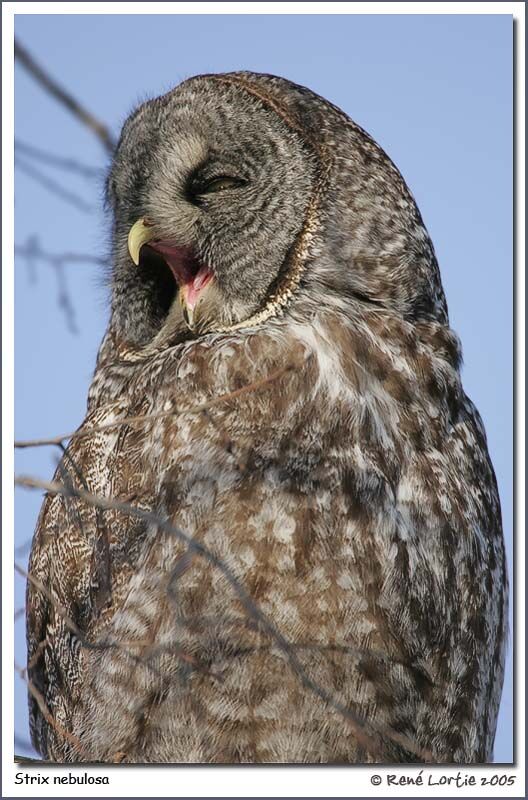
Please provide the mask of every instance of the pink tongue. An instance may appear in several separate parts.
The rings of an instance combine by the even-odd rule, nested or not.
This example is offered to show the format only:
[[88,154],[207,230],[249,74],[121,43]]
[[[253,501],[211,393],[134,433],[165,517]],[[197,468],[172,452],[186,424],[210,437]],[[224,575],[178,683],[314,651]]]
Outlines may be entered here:
[[196,263],[193,258],[191,252],[188,248],[175,246],[169,242],[157,241],[150,243],[150,247],[161,254],[165,258],[185,296],[186,303],[190,308],[194,308],[201,290],[209,283],[213,276],[206,266],[201,266],[198,272],[194,273]]
[[212,273],[203,265],[190,281],[185,283],[185,292],[187,305],[191,308],[194,308],[199,295],[201,291],[212,278]]

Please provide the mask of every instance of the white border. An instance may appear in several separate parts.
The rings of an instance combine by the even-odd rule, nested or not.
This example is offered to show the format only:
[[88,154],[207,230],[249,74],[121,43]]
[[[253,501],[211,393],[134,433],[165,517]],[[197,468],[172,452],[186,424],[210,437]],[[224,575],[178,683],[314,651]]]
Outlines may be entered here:
[[5,13],[29,14],[152,14],[348,14],[514,14],[521,21],[521,10],[524,11],[524,3],[518,2],[286,2],[69,2],[30,2],[4,3]]
[[[524,306],[525,264],[525,155],[525,78],[524,3],[518,2],[342,2],[207,2],[197,3],[79,2],[3,3],[2,10],[3,167],[2,274],[3,309],[2,320],[3,350],[3,450],[2,454],[3,494],[2,520],[3,574],[2,587],[3,609],[2,797],[50,796],[125,797],[267,796],[272,797],[377,797],[472,796],[477,797],[524,796],[525,723],[524,582],[520,568],[525,562],[524,521],[525,517],[524,418],[525,311]],[[516,535],[515,540],[516,636],[515,659],[516,685],[515,767],[426,768],[422,771],[423,786],[386,786],[387,773],[417,778],[419,768],[383,767],[221,767],[91,767],[70,769],[72,775],[110,776],[110,786],[14,785],[15,772],[50,776],[67,774],[65,767],[43,768],[13,766],[14,709],[13,705],[14,589],[12,558],[14,543],[14,512],[12,479],[14,462],[11,444],[14,437],[14,311],[14,212],[12,199],[14,195],[14,84],[13,39],[15,14],[423,14],[512,14],[517,21],[516,40],[516,258],[517,262],[516,321],[517,348],[516,353]],[[440,776],[453,776],[477,776],[477,787],[428,786],[428,775],[438,782]],[[484,787],[480,785],[480,776],[515,775],[514,787]],[[382,777],[382,784],[376,788],[370,781],[375,774]]]

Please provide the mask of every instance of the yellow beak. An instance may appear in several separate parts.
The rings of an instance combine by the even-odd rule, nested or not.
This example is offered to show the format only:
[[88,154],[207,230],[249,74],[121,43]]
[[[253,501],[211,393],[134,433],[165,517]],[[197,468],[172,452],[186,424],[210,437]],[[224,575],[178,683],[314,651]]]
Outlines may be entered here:
[[133,262],[136,266],[139,264],[140,248],[154,237],[152,226],[145,218],[142,218],[137,220],[131,228],[128,235],[128,250]]

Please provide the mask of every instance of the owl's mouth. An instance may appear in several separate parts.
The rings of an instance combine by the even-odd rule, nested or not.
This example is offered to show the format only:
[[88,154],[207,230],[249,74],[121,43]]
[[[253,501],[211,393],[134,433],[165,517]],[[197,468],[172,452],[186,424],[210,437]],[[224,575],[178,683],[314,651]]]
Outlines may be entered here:
[[159,272],[160,266],[165,266],[166,276],[161,275],[162,283],[170,286],[170,280],[172,275],[172,301],[179,289],[182,302],[191,312],[195,308],[202,292],[212,279],[213,275],[209,268],[196,259],[191,249],[175,245],[169,242],[159,241],[153,241],[141,248],[140,259],[140,266],[148,268],[155,261]]
[[140,247],[137,257],[138,266],[153,283],[156,296],[156,303],[162,318],[166,317],[177,296],[182,306],[184,319],[188,327],[193,331],[195,324],[195,311],[203,292],[213,279],[213,272],[197,259],[192,248],[180,246],[168,241],[152,240]]

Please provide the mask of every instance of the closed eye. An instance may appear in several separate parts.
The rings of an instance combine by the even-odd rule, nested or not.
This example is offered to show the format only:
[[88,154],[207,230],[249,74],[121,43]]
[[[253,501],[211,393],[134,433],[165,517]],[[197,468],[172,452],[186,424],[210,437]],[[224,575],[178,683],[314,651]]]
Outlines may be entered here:
[[239,189],[240,187],[245,185],[246,181],[241,178],[236,178],[231,175],[220,175],[215,178],[201,182],[197,185],[193,187],[193,195],[198,198],[208,194],[213,194],[216,192],[223,192],[228,191],[231,189]]
[[218,176],[207,181],[198,187],[196,187],[195,193],[199,196],[238,188],[242,186],[246,183],[243,179],[231,176]]

